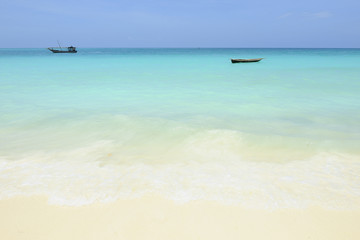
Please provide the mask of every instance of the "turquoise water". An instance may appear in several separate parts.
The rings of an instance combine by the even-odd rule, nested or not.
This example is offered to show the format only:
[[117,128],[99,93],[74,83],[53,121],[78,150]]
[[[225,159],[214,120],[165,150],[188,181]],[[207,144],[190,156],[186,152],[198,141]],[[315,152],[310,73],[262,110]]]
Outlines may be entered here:
[[[238,176],[240,171],[244,177],[244,169],[263,172],[268,177],[258,181],[259,186],[274,175],[269,175],[268,163],[278,174],[300,169],[292,175],[298,177],[297,185],[307,179],[314,182],[314,189],[304,188],[304,192],[309,194],[323,188],[318,183],[332,176],[335,185],[346,185],[349,191],[341,197],[359,201],[359,186],[360,122],[360,49],[80,49],[77,54],[54,54],[45,49],[0,49],[0,158],[8,172],[1,178],[6,187],[6,196],[27,190],[18,186],[26,182],[50,186],[39,193],[56,192],[56,199],[76,199],[75,194],[64,197],[65,176],[60,173],[57,185],[42,175],[45,167],[54,174],[59,169],[73,169],[71,176],[79,175],[86,179],[96,176],[103,180],[130,185],[137,181],[143,186],[152,182],[150,189],[166,192],[163,182],[172,182],[175,176],[187,176],[188,186],[195,186],[194,177],[199,174],[219,176],[218,182],[224,181],[224,172],[214,173],[214,169],[222,169],[228,174],[227,166],[237,169],[232,175],[238,185],[242,182],[254,182],[251,173],[247,178]],[[106,198],[140,192],[126,190],[108,183]],[[231,64],[230,58],[253,58],[264,57],[260,63]],[[203,183],[209,196],[220,196],[219,189],[204,178]],[[126,166],[137,169],[130,179],[118,179]],[[244,189],[239,190],[230,183],[233,189],[232,198],[244,199]],[[104,169],[108,166],[112,169],[118,167],[118,172],[103,179]],[[322,167],[332,161],[331,167],[345,170],[335,174]],[[91,176],[81,170],[84,166],[79,163],[91,165]],[[28,173],[19,170],[23,164],[30,164]],[[91,199],[103,199],[94,193],[87,193]],[[311,168],[321,174],[314,176],[307,173]],[[183,185],[178,188],[195,198],[192,190],[191,195]],[[35,175],[42,176],[35,181],[28,178]],[[35,194],[35,187],[28,190],[29,194]],[[152,169],[145,174],[144,165]],[[148,177],[135,178],[141,173]],[[154,177],[150,182],[147,173]],[[325,192],[324,198],[333,193]],[[357,197],[349,197],[350,192]]]

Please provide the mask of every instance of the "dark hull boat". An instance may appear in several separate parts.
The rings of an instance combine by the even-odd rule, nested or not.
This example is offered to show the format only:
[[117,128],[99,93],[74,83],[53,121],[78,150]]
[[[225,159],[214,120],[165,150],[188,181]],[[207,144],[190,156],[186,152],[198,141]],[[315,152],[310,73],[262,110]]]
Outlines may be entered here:
[[61,47],[57,49],[53,48],[48,48],[51,52],[56,53],[77,53],[76,47],[70,46],[72,47],[62,48]]
[[245,63],[254,62],[258,62],[262,60],[264,58],[257,58],[255,59],[231,59],[231,62],[234,63]]

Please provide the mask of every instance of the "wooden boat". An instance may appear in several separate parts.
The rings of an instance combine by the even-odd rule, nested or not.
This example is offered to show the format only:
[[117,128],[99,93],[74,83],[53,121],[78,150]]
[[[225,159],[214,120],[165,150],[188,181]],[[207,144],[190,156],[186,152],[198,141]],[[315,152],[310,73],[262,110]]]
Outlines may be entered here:
[[76,47],[70,46],[71,47],[61,48],[63,47],[56,48],[54,47],[48,48],[51,52],[56,53],[77,53]]
[[243,63],[254,62],[258,62],[262,60],[264,58],[257,58],[255,59],[231,59],[231,62],[234,63]]

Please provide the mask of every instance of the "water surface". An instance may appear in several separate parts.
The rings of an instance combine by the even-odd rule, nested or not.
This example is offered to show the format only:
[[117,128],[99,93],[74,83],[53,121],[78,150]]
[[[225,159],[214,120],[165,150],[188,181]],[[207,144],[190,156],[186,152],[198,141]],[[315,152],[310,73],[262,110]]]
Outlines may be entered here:
[[[328,207],[335,207],[337,201],[352,206],[360,202],[359,176],[360,110],[360,49],[80,49],[76,54],[54,54],[45,49],[0,49],[0,169],[1,197],[22,194],[35,194],[48,195],[55,203],[78,204],[140,195],[146,192],[157,192],[173,199],[214,199],[258,206],[303,206],[319,203],[328,198]],[[253,58],[264,57],[260,63],[231,64],[230,58]]]

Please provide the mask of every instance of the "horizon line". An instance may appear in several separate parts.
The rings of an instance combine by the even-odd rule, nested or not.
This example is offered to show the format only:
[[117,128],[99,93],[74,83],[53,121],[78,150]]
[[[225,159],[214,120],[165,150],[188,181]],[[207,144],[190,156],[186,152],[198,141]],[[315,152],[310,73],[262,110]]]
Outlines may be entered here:
[[[127,49],[360,49],[360,47],[120,47],[116,46],[118,47],[75,47],[82,49],[93,48],[112,49],[110,48]],[[47,49],[49,47],[0,47],[0,49],[43,49],[43,48]]]

